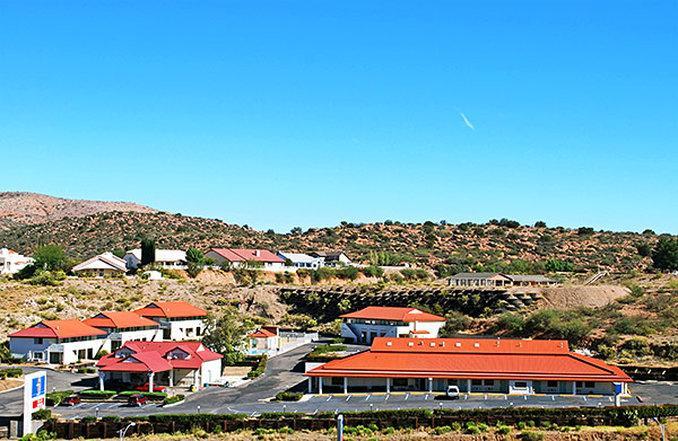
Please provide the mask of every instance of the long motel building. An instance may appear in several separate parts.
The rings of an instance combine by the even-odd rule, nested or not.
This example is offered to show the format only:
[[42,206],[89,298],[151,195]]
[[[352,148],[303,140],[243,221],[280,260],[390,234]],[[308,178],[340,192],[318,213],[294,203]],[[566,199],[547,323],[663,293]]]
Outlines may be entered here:
[[309,393],[397,392],[402,391],[443,392],[451,385],[457,386],[462,393],[484,392],[522,395],[539,394],[565,394],[584,395],[588,394],[619,395],[628,394],[628,383],[634,381],[620,369],[597,359],[570,351],[566,340],[475,339],[471,338],[436,338],[428,339],[375,337],[369,350],[340,359],[330,361],[306,372]]

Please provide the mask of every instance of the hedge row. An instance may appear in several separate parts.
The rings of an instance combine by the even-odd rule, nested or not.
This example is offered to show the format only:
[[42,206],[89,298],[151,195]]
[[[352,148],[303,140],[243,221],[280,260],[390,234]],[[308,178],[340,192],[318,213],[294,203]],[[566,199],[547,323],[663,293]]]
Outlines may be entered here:
[[23,372],[21,368],[7,368],[3,369],[0,369],[0,379],[13,378],[17,378],[23,375]]
[[[348,412],[344,413],[347,426],[373,425],[381,429],[392,428],[432,428],[448,426],[469,422],[492,425],[502,424],[515,425],[529,421],[556,422],[560,426],[599,425],[614,425],[629,426],[637,424],[640,419],[678,416],[678,405],[647,406],[572,408],[513,408],[456,410],[450,409],[425,409]],[[133,420],[136,424],[131,431],[135,434],[152,434],[186,432],[199,428],[208,432],[241,430],[272,429],[287,427],[297,430],[321,430],[336,426],[335,413],[322,413],[315,415],[306,415],[295,413],[266,413],[254,419],[242,414],[213,415],[209,414],[168,414],[101,419],[97,421],[92,418],[83,419],[79,422],[50,420],[46,423],[45,430],[56,433],[57,437],[69,439],[80,437],[90,438],[103,437],[114,437],[119,429]]]

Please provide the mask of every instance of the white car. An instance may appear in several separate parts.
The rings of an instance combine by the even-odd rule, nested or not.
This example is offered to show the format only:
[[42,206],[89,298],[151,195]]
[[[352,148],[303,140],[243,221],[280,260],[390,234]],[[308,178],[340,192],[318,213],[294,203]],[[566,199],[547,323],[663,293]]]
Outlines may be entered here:
[[446,396],[450,399],[459,399],[460,395],[460,391],[458,386],[454,385],[451,385],[447,387]]

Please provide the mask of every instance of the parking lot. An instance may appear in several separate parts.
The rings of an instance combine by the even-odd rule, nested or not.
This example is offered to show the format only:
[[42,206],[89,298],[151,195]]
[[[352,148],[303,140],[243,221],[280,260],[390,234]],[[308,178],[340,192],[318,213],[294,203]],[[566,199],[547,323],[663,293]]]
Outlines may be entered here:
[[[227,413],[243,413],[255,415],[265,412],[295,412],[311,414],[328,411],[332,412],[422,408],[449,408],[454,409],[516,407],[568,407],[581,406],[592,407],[613,405],[613,397],[603,396],[536,395],[522,396],[495,394],[479,394],[463,395],[457,400],[442,400],[440,394],[416,393],[395,393],[314,395],[306,396],[299,402],[277,402],[262,398],[254,400],[238,400],[226,399],[227,389],[194,394],[188,401],[166,409],[156,404],[148,404],[141,407],[130,407],[123,403],[83,403],[71,408],[60,408],[56,411],[66,418],[80,418],[85,416],[124,415],[138,415],[160,413],[195,413],[199,412],[216,414]],[[634,397],[622,399],[622,405],[630,405],[664,403],[678,403],[678,386],[674,383],[636,383],[632,390]]]

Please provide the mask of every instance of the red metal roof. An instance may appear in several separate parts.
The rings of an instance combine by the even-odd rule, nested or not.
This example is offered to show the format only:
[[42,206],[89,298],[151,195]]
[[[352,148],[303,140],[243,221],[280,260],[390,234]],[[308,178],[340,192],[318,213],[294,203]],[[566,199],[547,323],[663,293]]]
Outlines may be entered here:
[[369,319],[376,320],[386,320],[406,322],[443,322],[447,320],[443,317],[431,314],[421,311],[415,308],[403,307],[390,307],[370,306],[357,311],[339,316],[342,318]]
[[122,312],[102,312],[91,318],[82,321],[84,323],[93,327],[113,329],[120,329],[136,327],[159,327],[158,323],[143,317],[133,312],[124,311]]
[[[461,339],[377,338],[369,351],[326,363],[306,373],[310,377],[379,377],[404,378],[507,379],[583,381],[633,381],[623,371],[600,360],[569,352],[566,342],[531,340],[501,340],[496,347],[497,340]],[[454,344],[461,342],[461,347]]]
[[104,335],[106,332],[86,324],[74,319],[68,320],[45,320],[31,327],[10,334],[9,337],[20,338],[69,338]]
[[284,263],[284,260],[271,251],[262,249],[242,249],[220,248],[212,248],[211,250],[223,257],[225,259],[231,262],[238,262],[253,261],[275,263]]
[[200,308],[194,306],[186,302],[180,301],[173,301],[169,302],[155,302],[151,303],[145,307],[132,311],[136,314],[145,317],[179,318],[198,317],[203,317],[207,315],[206,311]]
[[[223,356],[204,347],[201,342],[192,341],[176,342],[151,342],[129,341],[113,353],[101,358],[96,365],[103,371],[138,372],[160,372],[175,369],[199,369],[203,362],[219,359]],[[178,349],[189,356],[185,359],[169,358],[168,354]],[[128,350],[132,353],[128,356],[124,357],[115,356],[119,353],[124,353]]]

